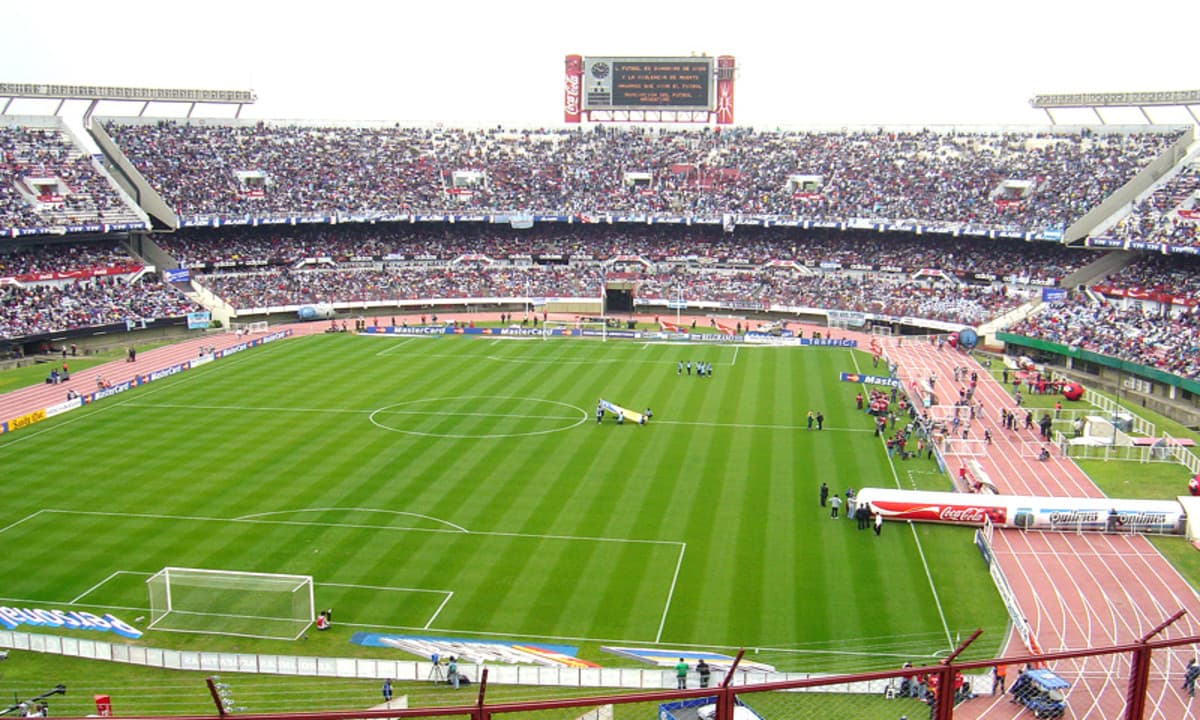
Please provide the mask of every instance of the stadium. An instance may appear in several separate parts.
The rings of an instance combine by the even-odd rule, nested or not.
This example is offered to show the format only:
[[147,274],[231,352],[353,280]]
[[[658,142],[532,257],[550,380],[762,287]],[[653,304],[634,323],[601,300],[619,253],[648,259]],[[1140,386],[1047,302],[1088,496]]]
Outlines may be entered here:
[[[3,689],[15,690],[10,714],[100,714],[199,716],[330,711],[322,717],[542,716],[777,717],[1193,717],[1183,673],[1200,637],[1190,479],[1200,475],[1197,297],[1200,163],[1194,125],[752,130],[732,123],[733,59],[566,57],[564,127],[492,129],[86,114],[82,136],[58,115],[0,115],[1,350],[0,453],[10,495],[0,525],[6,584],[0,601]],[[0,97],[252,105],[251,92],[4,84]],[[604,95],[602,83],[651,63],[686,67],[711,91],[677,105]],[[1123,105],[1197,104],[1196,94],[1125,94]],[[1043,107],[1103,106],[1112,98],[1040,98]],[[1023,667],[1055,679],[1035,703]],[[996,666],[1008,667],[1009,690],[996,687]]]

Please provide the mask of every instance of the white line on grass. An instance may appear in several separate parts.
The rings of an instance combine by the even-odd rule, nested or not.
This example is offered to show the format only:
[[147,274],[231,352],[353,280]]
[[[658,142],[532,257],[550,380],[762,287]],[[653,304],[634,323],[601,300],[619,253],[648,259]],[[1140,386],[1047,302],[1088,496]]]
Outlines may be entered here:
[[[945,614],[925,553],[914,523],[908,520],[909,527],[918,550],[932,595],[944,630],[949,647],[953,649],[956,645],[952,637]],[[898,472],[890,453],[886,453],[886,437],[880,434],[880,442],[885,445],[885,452],[897,489],[902,489]],[[849,350],[857,373],[861,375],[861,370],[854,350]],[[862,383],[863,389],[869,391],[865,383]]]
[[147,403],[131,401],[125,404],[130,407],[143,408],[174,409],[214,411],[261,412],[281,413],[286,412],[338,414],[371,414],[375,409],[317,408],[283,407],[255,406],[217,405],[183,404],[179,403]]
[[123,573],[125,571],[115,571],[108,576],[71,600],[70,600],[68,604],[74,604],[79,602],[83,598],[100,587],[106,584],[115,577]]
[[[284,345],[283,341],[264,346],[260,346],[259,352],[252,354],[241,354],[231,359],[223,359],[218,363],[211,363],[184,374],[173,376],[172,382],[149,387],[142,386],[125,392],[135,392],[139,398],[206,377],[209,368],[228,367],[232,364],[238,364],[267,352],[273,352]],[[86,408],[98,408],[89,412],[78,414],[74,414],[52,426],[26,433],[22,432],[16,439],[0,444],[0,452],[16,444],[62,428],[76,422],[89,419],[98,413],[132,404],[137,398],[130,398],[110,403],[106,403],[99,407],[94,403],[84,406]]]
[[1,534],[23,523],[36,517],[46,510],[39,510],[18,520],[0,529],[0,534]]
[[175,403],[146,403],[130,401],[127,407],[144,408],[248,412],[338,414],[372,415],[381,412],[385,414],[442,417],[471,417],[534,420],[579,420],[578,415],[564,416],[550,416],[504,413],[456,412],[429,410],[399,410],[327,408],[316,408],[216,405],[179,404]]
[[307,512],[329,512],[333,511],[346,512],[383,513],[421,518],[446,525],[462,533],[470,533],[467,529],[452,522],[431,516],[412,512],[381,509],[350,507],[324,507],[320,508],[307,508],[295,510],[272,511],[239,516],[230,519],[236,521],[242,521],[261,518],[275,515],[292,514]]
[[453,592],[449,592],[444,598],[432,615],[423,628],[427,630],[431,627],[438,616],[443,609],[453,597]]
[[[752,429],[778,430],[785,431],[795,431],[804,429],[804,426],[794,425],[739,423],[721,423],[694,421],[661,420],[657,417],[651,422],[655,424],[697,426],[719,428]],[[840,428],[825,426],[823,431],[832,432],[872,432],[872,430],[857,428]]]
[[682,545],[680,541],[617,538],[489,531],[465,531],[461,529],[423,528],[412,528],[350,523],[309,521],[246,519],[206,516],[193,516],[105,511],[71,510],[47,508],[40,512],[68,515],[206,522],[227,522],[251,524],[294,526],[333,527],[351,529],[382,530],[403,532],[448,533],[458,534],[465,532],[472,535],[485,536],[576,541],[656,545]]
[[[423,336],[407,336],[404,340],[397,341],[390,347],[376,353],[376,357],[379,357],[389,355],[394,350]],[[386,338],[386,335],[382,336]]]
[[671,583],[654,642],[659,643],[661,638],[681,569],[684,556],[686,549],[686,543],[681,543],[679,554]]
[[[396,626],[340,621],[338,626],[368,629],[402,631],[434,630],[441,633],[488,637],[534,639],[558,642],[586,642],[621,645],[635,644],[662,644],[648,642],[644,640],[627,638],[602,638],[586,636],[564,636],[498,631],[488,631],[470,628]],[[764,652],[782,653],[800,655],[824,655],[842,657],[854,657],[875,658],[886,657],[911,659],[915,656],[912,652],[886,652],[877,648],[864,650],[818,649],[794,648],[759,645],[755,648]],[[737,645],[724,646],[720,645],[671,642],[670,648],[692,648],[705,650],[722,649],[736,651],[744,646]],[[41,601],[29,601],[0,598],[8,602],[43,602]],[[856,642],[853,638],[846,643]]]
[[373,590],[380,591],[415,592],[443,594],[444,595],[453,595],[452,591],[421,588],[416,588],[389,586],[381,586],[339,583],[319,582],[314,581],[315,586]]
[[731,367],[736,365],[738,354],[740,348],[736,345],[734,349],[735,351],[732,360],[730,364]]

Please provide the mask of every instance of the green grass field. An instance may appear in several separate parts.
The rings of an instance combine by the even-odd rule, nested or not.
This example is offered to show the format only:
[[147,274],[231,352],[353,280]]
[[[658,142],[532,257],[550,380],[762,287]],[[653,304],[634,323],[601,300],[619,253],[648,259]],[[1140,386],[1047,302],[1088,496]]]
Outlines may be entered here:
[[[838,372],[857,370],[854,352],[835,348],[765,348],[601,342],[323,335],[276,343],[122,394],[0,439],[0,459],[9,492],[0,521],[0,551],[6,559],[1,604],[111,611],[128,622],[147,613],[146,578],[166,565],[313,575],[317,606],[335,608],[336,628],[296,642],[149,630],[138,643],[160,647],[318,655],[394,656],[347,642],[354,630],[566,642],[605,666],[624,662],[598,649],[604,644],[751,650],[758,659],[788,670],[859,671],[936,657],[979,626],[986,632],[971,654],[991,658],[1006,637],[1006,615],[965,528],[889,525],[879,538],[817,507],[818,485],[948,488],[930,461],[890,462],[852,399],[860,387],[838,382]],[[599,398],[655,416],[648,426],[594,421]],[[676,360],[711,361],[715,377],[676,376]],[[808,410],[824,411],[825,430],[805,431]]]

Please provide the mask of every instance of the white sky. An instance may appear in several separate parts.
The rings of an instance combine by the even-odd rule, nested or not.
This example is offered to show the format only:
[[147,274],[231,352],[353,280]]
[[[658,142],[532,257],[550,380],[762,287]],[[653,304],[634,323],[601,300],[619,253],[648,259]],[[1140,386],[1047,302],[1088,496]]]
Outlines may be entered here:
[[[229,0],[113,0],[109,2],[66,0],[50,4],[6,3],[0,14],[0,81],[256,90],[259,102],[243,110],[243,117],[368,120],[426,124],[555,126],[561,124],[564,55],[735,55],[740,71],[735,88],[736,123],[761,127],[878,124],[1045,124],[1046,116],[1027,105],[1034,93],[1200,89],[1190,3],[1148,0],[1132,3],[1082,3],[1042,0],[878,2],[779,0],[679,1],[631,0],[531,2],[527,0],[412,2]],[[1109,122],[1144,122],[1136,109],[1105,111]],[[1183,110],[1150,110],[1157,122],[1191,122]],[[1095,122],[1090,111],[1058,111],[1059,122]],[[8,112],[48,111],[41,105],[17,101]],[[150,114],[175,114],[160,105]],[[230,115],[223,108],[201,114]]]

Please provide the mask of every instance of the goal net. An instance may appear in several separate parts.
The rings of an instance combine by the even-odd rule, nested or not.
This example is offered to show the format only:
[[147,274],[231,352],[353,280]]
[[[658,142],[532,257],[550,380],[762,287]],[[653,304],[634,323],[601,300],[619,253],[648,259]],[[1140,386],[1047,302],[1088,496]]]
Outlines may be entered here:
[[987,444],[985,440],[968,438],[964,439],[947,436],[942,440],[942,451],[945,456],[954,457],[979,457],[987,455]]
[[578,337],[586,336],[599,338],[603,341],[607,340],[608,329],[606,322],[575,320],[577,321],[565,321],[545,320],[542,326],[542,339],[544,340],[555,335],[555,330],[560,335],[572,335]]
[[150,629],[179,632],[225,635],[269,639],[298,639],[315,619],[312,576],[166,567],[146,580],[150,604]]
[[229,332],[240,334],[265,333],[269,331],[269,323],[266,321],[256,321],[254,322],[230,322],[229,327]]

